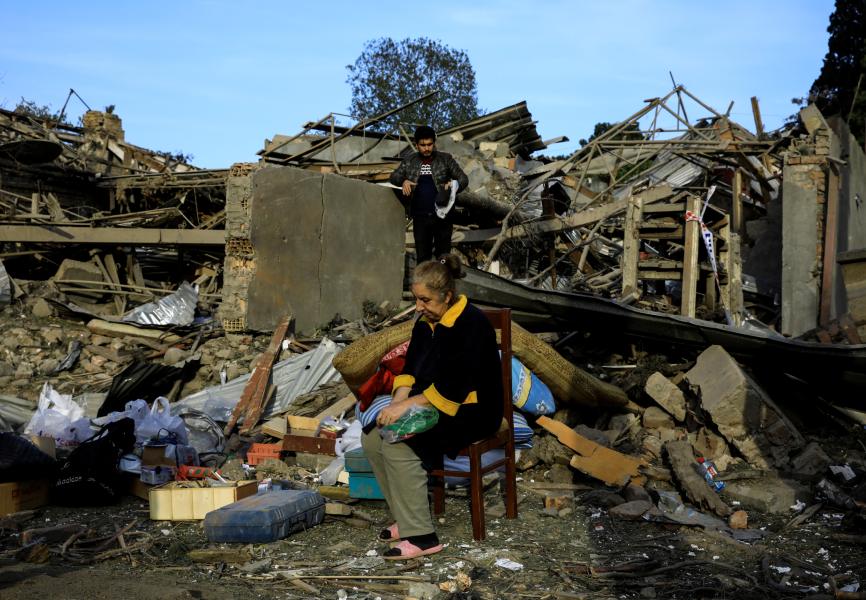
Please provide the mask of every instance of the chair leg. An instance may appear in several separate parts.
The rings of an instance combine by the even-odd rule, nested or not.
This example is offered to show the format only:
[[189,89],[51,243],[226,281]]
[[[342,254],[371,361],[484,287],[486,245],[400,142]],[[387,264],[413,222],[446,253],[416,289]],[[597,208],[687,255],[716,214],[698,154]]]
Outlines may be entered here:
[[470,448],[470,476],[471,498],[471,517],[473,532],[473,538],[477,541],[481,541],[486,538],[482,472],[481,453],[475,448]]
[[506,479],[506,518],[513,519],[517,517],[517,504],[516,481],[516,469],[513,442],[506,449],[506,454],[508,458],[505,475]]
[[444,513],[445,480],[444,476],[430,476],[430,487],[432,488],[433,502],[433,514],[438,516]]

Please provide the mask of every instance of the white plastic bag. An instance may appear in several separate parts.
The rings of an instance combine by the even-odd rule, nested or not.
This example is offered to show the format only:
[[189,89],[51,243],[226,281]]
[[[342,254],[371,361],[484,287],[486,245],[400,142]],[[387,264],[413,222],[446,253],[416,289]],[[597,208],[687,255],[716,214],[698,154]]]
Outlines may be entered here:
[[338,477],[345,467],[345,459],[341,455],[332,460],[330,464],[319,474],[321,484],[327,486],[332,486],[336,484]]
[[71,395],[64,395],[57,392],[46,382],[41,390],[36,411],[25,429],[24,433],[54,438],[58,446],[65,446],[74,445],[89,438],[93,433],[90,428],[89,420],[84,417],[84,409],[72,400]]
[[355,420],[343,433],[341,437],[336,439],[335,444],[335,452],[338,457],[342,457],[347,452],[361,447],[362,424],[359,420]]
[[145,441],[153,439],[176,436],[177,443],[188,446],[188,432],[184,421],[178,416],[172,416],[169,401],[164,397],[158,397],[153,403],[150,411],[144,418],[140,424],[136,423],[136,439]]

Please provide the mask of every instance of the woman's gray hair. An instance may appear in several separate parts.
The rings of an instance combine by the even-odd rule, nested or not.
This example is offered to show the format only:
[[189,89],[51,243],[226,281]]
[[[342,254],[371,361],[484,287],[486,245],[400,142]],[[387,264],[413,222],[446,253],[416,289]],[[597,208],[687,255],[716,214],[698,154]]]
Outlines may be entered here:
[[449,291],[452,295],[452,301],[456,300],[456,280],[465,277],[462,262],[453,254],[446,254],[436,259],[423,262],[416,266],[412,278],[412,284],[421,284],[427,287],[431,292],[438,293],[443,300]]

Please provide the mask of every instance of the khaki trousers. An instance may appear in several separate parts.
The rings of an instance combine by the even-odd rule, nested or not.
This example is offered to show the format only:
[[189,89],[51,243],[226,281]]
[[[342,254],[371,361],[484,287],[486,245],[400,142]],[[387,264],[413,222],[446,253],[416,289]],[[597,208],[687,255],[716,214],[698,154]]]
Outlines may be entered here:
[[412,449],[403,442],[391,444],[384,441],[376,427],[370,432],[362,435],[362,445],[365,456],[370,463],[402,538],[433,533],[434,529],[427,493],[428,476],[421,461]]

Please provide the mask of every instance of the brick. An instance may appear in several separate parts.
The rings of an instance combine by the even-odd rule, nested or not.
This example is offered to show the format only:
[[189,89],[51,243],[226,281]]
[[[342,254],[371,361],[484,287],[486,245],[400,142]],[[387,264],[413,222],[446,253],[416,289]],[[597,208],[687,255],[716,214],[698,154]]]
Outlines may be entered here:
[[748,526],[748,513],[742,510],[738,510],[731,514],[728,522],[729,526],[733,529],[746,529]]

